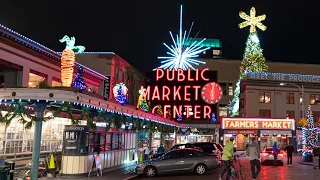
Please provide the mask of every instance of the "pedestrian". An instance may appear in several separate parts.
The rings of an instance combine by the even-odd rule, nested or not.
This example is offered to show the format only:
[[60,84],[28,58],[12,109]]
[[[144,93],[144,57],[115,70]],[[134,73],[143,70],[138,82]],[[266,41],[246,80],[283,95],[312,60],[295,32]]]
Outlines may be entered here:
[[273,146],[273,150],[274,162],[274,166],[277,166],[277,158],[279,151],[278,146],[276,141],[275,141]]
[[252,176],[253,180],[255,180],[260,172],[261,171],[260,158],[260,148],[257,142],[257,139],[258,138],[254,137],[251,144],[249,144],[247,149],[250,159],[250,164]]
[[287,166],[292,166],[292,157],[294,150],[294,149],[291,143],[288,143],[290,144],[283,149],[286,151],[287,155]]
[[160,145],[157,150],[157,153],[160,154],[165,152],[165,150],[162,143],[161,145],[160,143]]
[[145,161],[149,160],[150,151],[149,146],[148,144],[147,144],[144,150],[144,159]]
[[[219,178],[219,180],[221,180],[225,173],[230,171],[230,168],[232,164],[232,161],[234,157],[234,145],[233,143],[234,139],[232,136],[228,142],[226,142],[222,156],[222,165],[223,165]],[[229,173],[227,173],[227,179],[229,179]]]
[[317,162],[320,170],[320,158],[319,160],[320,152],[320,147],[319,146],[315,146],[313,149],[312,154],[313,152],[313,158],[314,156],[313,161],[313,169],[317,169]]

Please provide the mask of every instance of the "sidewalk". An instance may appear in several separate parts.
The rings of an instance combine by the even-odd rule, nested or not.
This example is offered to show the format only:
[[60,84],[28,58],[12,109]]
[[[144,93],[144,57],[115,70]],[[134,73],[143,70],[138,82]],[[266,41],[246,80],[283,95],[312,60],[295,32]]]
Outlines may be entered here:
[[38,180],[64,180],[69,179],[86,180],[90,179],[95,180],[100,180],[104,179],[113,180],[128,180],[134,177],[135,177],[135,172],[133,171],[135,167],[136,166],[130,166],[130,167],[112,170],[106,171],[103,172],[103,176],[101,177],[97,177],[96,172],[94,172],[90,175],[89,179],[87,176],[73,176],[71,177],[65,176],[53,178],[41,178]]

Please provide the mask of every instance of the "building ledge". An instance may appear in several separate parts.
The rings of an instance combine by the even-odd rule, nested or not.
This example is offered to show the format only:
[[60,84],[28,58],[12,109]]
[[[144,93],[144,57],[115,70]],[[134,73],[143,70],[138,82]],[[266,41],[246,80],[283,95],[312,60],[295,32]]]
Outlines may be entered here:
[[30,100],[36,101],[59,102],[70,102],[70,103],[86,105],[92,108],[99,109],[103,109],[107,111],[113,111],[131,116],[138,117],[138,118],[150,120],[154,122],[180,127],[185,127],[188,125],[180,124],[169,119],[168,119],[145,112],[140,110],[136,110],[134,107],[130,106],[123,105],[96,97],[74,91],[71,92],[72,88],[58,89],[48,89],[26,88],[0,88],[0,101],[8,101],[14,99],[31,101]]

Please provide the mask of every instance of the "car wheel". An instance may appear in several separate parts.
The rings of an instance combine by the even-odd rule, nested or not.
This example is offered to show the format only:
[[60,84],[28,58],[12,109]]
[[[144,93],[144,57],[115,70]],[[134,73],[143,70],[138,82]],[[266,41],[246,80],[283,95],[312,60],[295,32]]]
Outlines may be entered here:
[[147,166],[149,167],[146,167],[144,171],[144,175],[147,177],[155,177],[156,175],[156,168],[152,166]]
[[202,175],[205,174],[206,170],[206,166],[203,164],[199,164],[195,167],[195,171],[198,175]]

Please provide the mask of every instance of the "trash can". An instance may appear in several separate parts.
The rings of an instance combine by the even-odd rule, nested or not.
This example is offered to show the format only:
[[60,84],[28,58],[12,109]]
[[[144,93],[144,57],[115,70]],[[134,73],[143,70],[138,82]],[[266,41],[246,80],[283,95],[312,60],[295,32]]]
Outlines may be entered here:
[[9,161],[5,161],[5,165],[9,167],[9,173],[10,179],[8,180],[13,180],[14,178],[14,172],[15,166],[15,162]]
[[10,170],[10,167],[8,166],[0,166],[0,180],[9,180],[10,178],[10,172],[9,174]]

